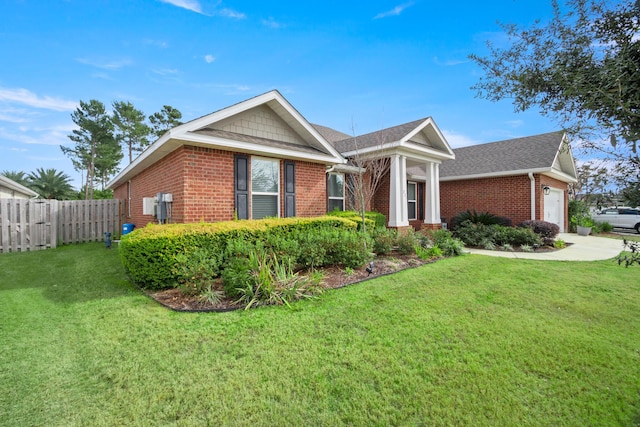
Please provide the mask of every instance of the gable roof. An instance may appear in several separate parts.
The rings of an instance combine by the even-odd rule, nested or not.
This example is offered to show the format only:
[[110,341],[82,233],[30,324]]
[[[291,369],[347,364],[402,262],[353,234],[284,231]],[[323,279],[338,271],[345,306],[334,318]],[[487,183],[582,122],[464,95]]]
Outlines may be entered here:
[[441,159],[452,159],[454,155],[446,140],[431,117],[428,117],[377,131],[357,136],[352,136],[324,126],[314,125],[323,136],[345,157],[353,156],[357,154],[365,154],[392,149],[403,149],[417,153]]
[[347,163],[340,154],[276,89],[201,117],[169,130],[163,136],[153,143],[108,183],[107,188],[115,188],[183,145],[187,145],[260,155],[271,157],[301,160],[329,165]]
[[25,195],[29,197],[38,197],[39,195],[38,193],[10,179],[3,175],[0,175],[0,187],[3,187],[11,191],[14,191],[21,194]]
[[575,182],[577,174],[572,154],[564,132],[553,132],[543,134],[454,149],[455,161],[444,161],[440,167],[440,181],[447,181],[487,177],[515,175],[530,173],[542,173],[556,178],[565,182]]

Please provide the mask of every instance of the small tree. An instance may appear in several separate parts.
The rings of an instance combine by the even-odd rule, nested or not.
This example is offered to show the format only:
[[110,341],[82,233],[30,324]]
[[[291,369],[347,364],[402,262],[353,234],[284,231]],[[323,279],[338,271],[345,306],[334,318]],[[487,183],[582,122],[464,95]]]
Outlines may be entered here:
[[[640,139],[640,74],[638,65],[640,61],[640,40],[638,36],[640,16],[640,2],[633,0],[610,1],[606,0],[566,0],[566,8],[562,8],[559,0],[551,0],[554,17],[544,25],[537,23],[527,29],[513,25],[502,25],[511,43],[505,50],[488,43],[490,54],[486,57],[475,55],[470,56],[483,70],[485,74],[474,87],[479,96],[494,101],[510,99],[516,111],[524,111],[536,106],[542,114],[555,119],[565,128],[585,140],[585,147],[605,151],[624,160],[634,160],[638,171],[638,157],[637,144]],[[610,150],[601,142],[603,134],[608,135],[613,147],[620,146],[617,141],[622,139],[625,150]]]
[[349,158],[349,164],[355,167],[355,172],[350,175],[346,185],[348,195],[350,200],[352,200],[354,210],[360,212],[363,226],[361,227],[366,233],[365,216],[366,209],[371,209],[374,196],[378,189],[383,179],[390,169],[390,158],[382,148],[384,141],[384,131],[378,131],[375,136],[379,150],[375,150],[376,154],[375,157],[364,154],[359,146],[359,142],[357,137],[353,136],[353,142],[355,154]]
[[73,197],[74,190],[69,182],[71,178],[63,172],[50,169],[38,168],[36,171],[28,175],[29,187],[38,193],[42,197],[46,199],[50,199],[65,200]]

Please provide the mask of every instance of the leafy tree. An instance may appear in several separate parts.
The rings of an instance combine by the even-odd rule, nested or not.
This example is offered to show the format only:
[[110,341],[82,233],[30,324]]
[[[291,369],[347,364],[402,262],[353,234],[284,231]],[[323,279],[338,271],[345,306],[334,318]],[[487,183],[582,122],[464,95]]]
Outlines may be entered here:
[[[552,0],[554,18],[543,26],[539,22],[527,29],[508,24],[502,25],[510,40],[510,46],[504,50],[489,43],[490,55],[486,57],[470,56],[486,73],[473,87],[481,97],[494,101],[511,98],[516,111],[525,111],[537,105],[542,114],[555,119],[564,127],[586,141],[604,133],[609,136],[613,147],[621,137],[627,149],[621,155],[637,159],[637,143],[640,137],[640,40],[637,36],[639,28],[640,2],[633,0],[621,0],[615,3],[609,0],[567,0],[567,10],[564,14],[558,0]],[[606,149],[602,143],[591,142],[589,148]]]
[[29,187],[29,182],[27,174],[23,171],[13,171],[5,170],[0,173],[0,174],[13,181],[26,187]]
[[589,162],[582,165],[577,168],[577,174],[578,182],[573,185],[574,191],[579,194],[581,200],[588,205],[595,205],[598,209],[613,202],[612,198],[612,194],[608,189],[613,182],[611,174],[607,168],[603,166],[596,166],[593,162]]
[[622,196],[625,204],[632,207],[636,207],[640,206],[640,182],[630,182],[627,187],[622,190]]
[[92,199],[95,180],[97,175],[103,182],[106,176],[115,172],[123,153],[113,137],[113,125],[103,103],[97,100],[91,100],[87,102],[80,101],[80,105],[72,114],[72,120],[78,126],[68,138],[76,144],[72,147],[60,146],[64,154],[70,158],[76,171],[86,171],[85,199]]
[[152,132],[156,138],[160,138],[165,132],[183,123],[179,120],[182,118],[182,113],[178,110],[168,105],[164,105],[161,111],[153,114],[149,116],[149,121],[151,125]]
[[42,197],[46,199],[53,199],[64,200],[73,196],[74,190],[70,183],[71,178],[62,171],[57,171],[53,168],[49,169],[39,168],[34,172],[28,174],[29,186]]
[[143,112],[135,108],[130,102],[121,101],[117,101],[113,103],[114,112],[113,110],[112,120],[114,127],[116,141],[128,150],[129,163],[133,161],[133,153],[140,153],[149,143],[149,136],[151,133],[151,129],[145,122],[145,116]]

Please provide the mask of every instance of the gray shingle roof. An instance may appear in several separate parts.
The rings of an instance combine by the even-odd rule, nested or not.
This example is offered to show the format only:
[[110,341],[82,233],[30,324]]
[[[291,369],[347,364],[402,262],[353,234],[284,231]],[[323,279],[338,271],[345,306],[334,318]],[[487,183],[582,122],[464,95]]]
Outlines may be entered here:
[[503,172],[539,169],[551,169],[562,141],[564,132],[554,132],[543,134],[466,147],[454,149],[455,159],[443,161],[440,168],[440,178],[446,178],[494,174]]
[[347,134],[328,127],[316,124],[311,124],[327,141],[335,147],[335,142],[346,139],[351,138],[351,136]]
[[195,133],[227,139],[237,141],[249,142],[258,145],[288,149],[294,151],[309,153],[319,153],[328,154],[328,152],[323,152],[311,146],[291,143],[253,136],[215,129],[209,127],[205,127],[193,132]]
[[327,127],[317,125],[313,125],[339,152],[344,153],[360,149],[372,147],[390,142],[399,141],[426,120],[426,118],[425,118],[373,132],[354,137]]

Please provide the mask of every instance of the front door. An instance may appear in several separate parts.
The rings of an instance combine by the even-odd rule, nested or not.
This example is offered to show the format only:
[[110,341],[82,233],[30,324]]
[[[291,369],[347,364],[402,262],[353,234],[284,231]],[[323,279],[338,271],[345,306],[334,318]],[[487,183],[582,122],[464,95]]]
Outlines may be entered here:
[[564,217],[564,191],[552,188],[549,194],[544,196],[544,220],[548,222],[553,223],[559,226],[561,232],[565,232]]

